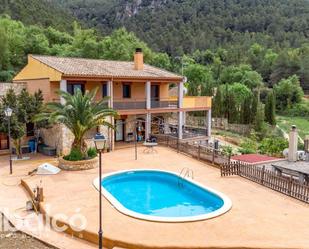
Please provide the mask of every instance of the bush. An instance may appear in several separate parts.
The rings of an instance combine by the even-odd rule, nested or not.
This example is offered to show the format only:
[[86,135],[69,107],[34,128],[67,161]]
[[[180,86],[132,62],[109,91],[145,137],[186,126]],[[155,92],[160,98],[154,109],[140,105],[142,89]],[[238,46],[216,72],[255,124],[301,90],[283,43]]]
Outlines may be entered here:
[[63,157],[63,159],[70,161],[77,161],[82,160],[84,159],[83,155],[81,151],[77,149],[71,149],[70,154]]
[[92,147],[87,150],[87,154],[89,159],[94,158],[97,156],[97,152],[96,148]]
[[286,148],[288,148],[288,142],[285,138],[275,137],[271,137],[269,138],[264,138],[261,142],[259,146],[259,152],[262,154],[267,154],[273,156],[282,156],[282,151]]
[[296,117],[296,116],[303,117],[308,117],[309,119],[309,101],[303,101],[303,102],[295,104],[289,109],[284,112],[285,115]]
[[232,146],[226,145],[225,145],[221,146],[221,147],[223,155],[225,155],[229,157],[233,155],[234,153],[233,154],[233,150]]
[[258,148],[258,144],[257,144],[256,140],[249,139],[245,139],[240,145],[241,148],[237,150],[242,154],[252,154],[257,153]]

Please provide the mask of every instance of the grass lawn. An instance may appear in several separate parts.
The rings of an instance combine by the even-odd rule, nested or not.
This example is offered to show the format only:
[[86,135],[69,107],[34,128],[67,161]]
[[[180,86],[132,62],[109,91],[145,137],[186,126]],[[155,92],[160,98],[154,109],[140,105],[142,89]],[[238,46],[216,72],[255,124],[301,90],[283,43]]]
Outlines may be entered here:
[[309,120],[308,118],[296,117],[281,116],[277,116],[277,122],[278,126],[286,132],[288,133],[291,127],[291,125],[296,125],[299,133],[299,135],[303,140],[305,136],[305,135],[309,135]]

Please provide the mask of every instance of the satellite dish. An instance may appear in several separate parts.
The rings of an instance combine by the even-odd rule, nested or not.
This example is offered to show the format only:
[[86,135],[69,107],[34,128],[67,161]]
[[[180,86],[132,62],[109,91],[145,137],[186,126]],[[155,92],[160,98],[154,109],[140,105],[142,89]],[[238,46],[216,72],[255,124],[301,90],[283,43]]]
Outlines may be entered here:
[[41,164],[37,169],[37,173],[35,174],[40,175],[53,175],[57,174],[62,170],[57,167],[53,166],[54,165],[47,163],[43,163],[45,164]]

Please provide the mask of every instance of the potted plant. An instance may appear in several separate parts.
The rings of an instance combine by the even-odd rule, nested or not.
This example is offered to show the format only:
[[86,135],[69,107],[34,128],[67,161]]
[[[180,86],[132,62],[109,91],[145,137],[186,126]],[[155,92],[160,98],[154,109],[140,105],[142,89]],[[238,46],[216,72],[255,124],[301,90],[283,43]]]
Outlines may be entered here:
[[59,96],[65,100],[64,103],[51,102],[46,104],[46,109],[44,113],[40,114],[35,118],[38,120],[48,119],[49,122],[54,123],[62,123],[71,131],[74,137],[73,144],[72,142],[70,153],[59,159],[59,167],[68,170],[80,170],[94,168],[97,164],[97,155],[94,148],[88,148],[85,139],[86,132],[98,126],[106,126],[113,128],[112,124],[106,121],[106,118],[112,116],[117,116],[117,111],[107,107],[106,97],[96,102],[95,97],[98,89],[97,88],[89,92],[88,90],[84,95],[79,89],[74,95],[63,91],[58,92]]

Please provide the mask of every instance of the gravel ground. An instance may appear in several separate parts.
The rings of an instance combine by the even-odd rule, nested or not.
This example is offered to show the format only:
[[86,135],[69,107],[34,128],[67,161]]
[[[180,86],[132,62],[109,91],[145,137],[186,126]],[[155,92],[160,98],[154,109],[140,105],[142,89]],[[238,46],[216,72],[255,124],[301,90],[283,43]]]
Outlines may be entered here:
[[0,214],[0,249],[56,249],[56,248],[45,244],[38,240],[32,237],[20,232],[17,232],[3,231],[4,225],[4,223],[6,228],[12,227],[4,217],[3,218],[1,212]]
[[32,237],[25,234],[19,232],[9,233],[4,233],[0,232],[0,249],[57,249],[54,247],[52,247],[45,244]]

